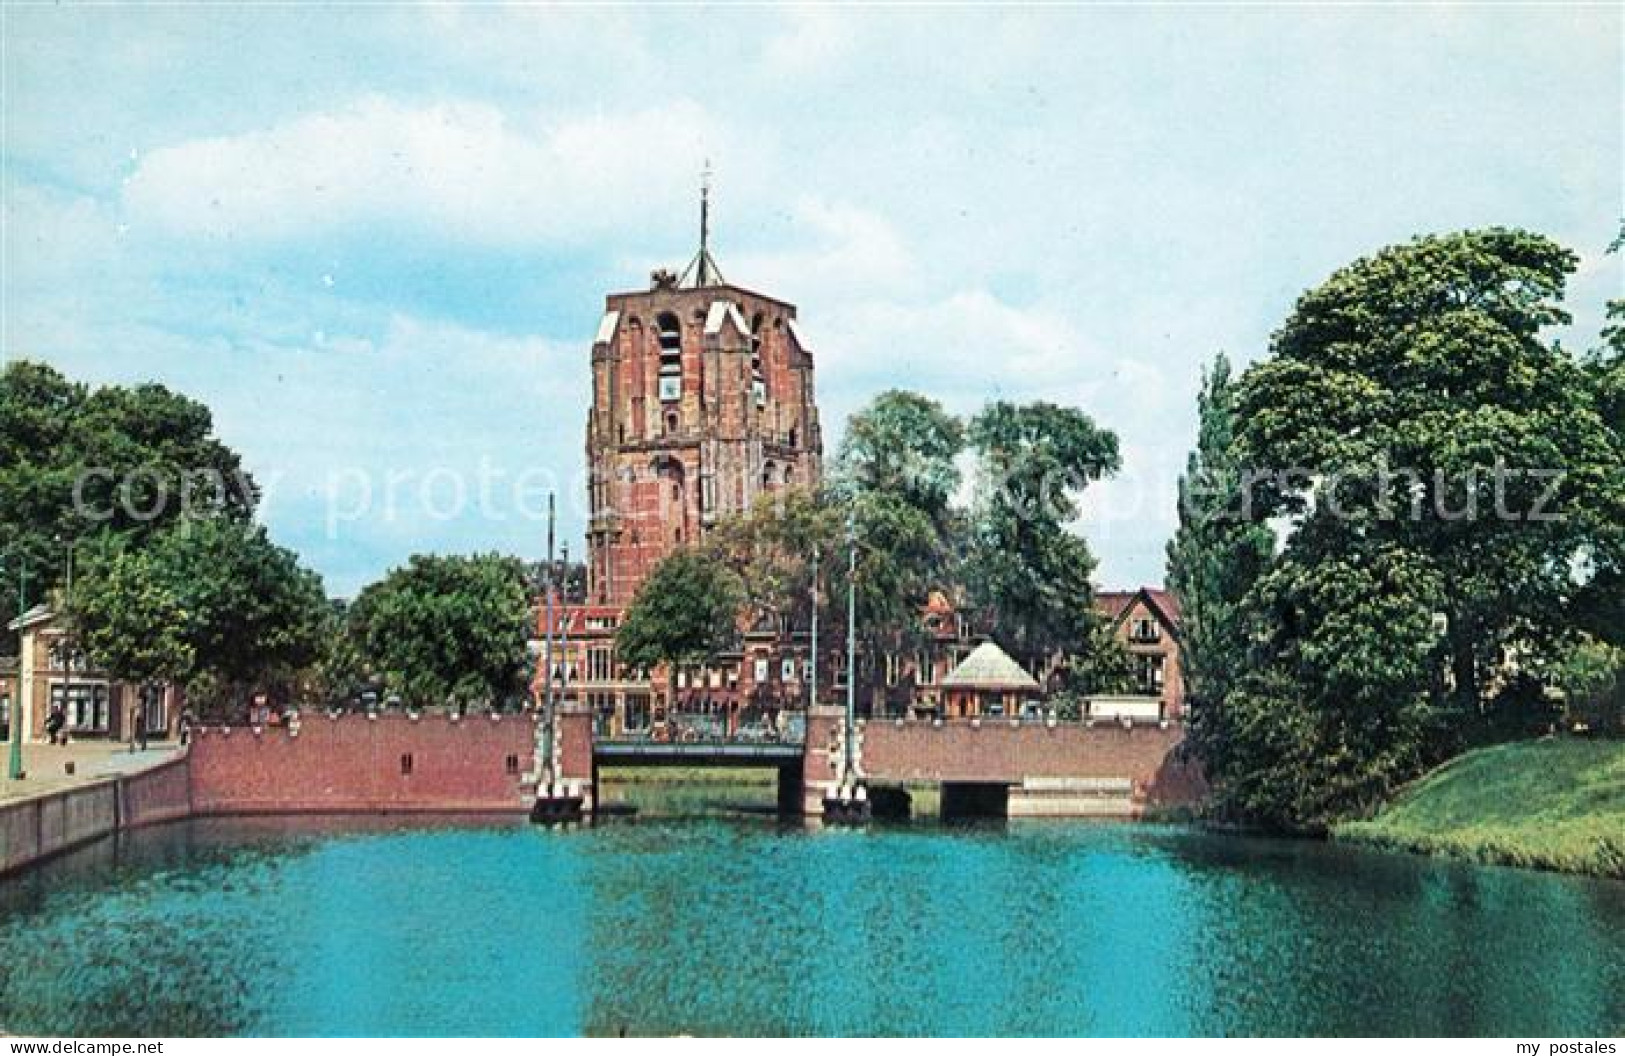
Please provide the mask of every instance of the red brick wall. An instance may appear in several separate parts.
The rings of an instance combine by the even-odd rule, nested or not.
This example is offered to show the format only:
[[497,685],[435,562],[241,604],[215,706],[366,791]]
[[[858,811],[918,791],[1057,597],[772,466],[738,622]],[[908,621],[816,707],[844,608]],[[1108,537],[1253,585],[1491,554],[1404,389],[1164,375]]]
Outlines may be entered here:
[[1090,727],[1080,724],[1023,722],[1013,726],[1009,719],[986,719],[977,728],[969,720],[940,723],[873,721],[864,724],[860,730],[861,771],[875,779],[975,781],[1016,783],[1026,777],[1129,778],[1135,782],[1137,796],[1149,802],[1187,803],[1199,798],[1205,788],[1198,767],[1180,762],[1175,751],[1185,736],[1182,725],[1124,727],[1114,723]]
[[[422,811],[522,811],[520,776],[534,765],[535,725],[530,716],[470,716],[454,722],[444,715],[426,715],[416,720],[400,715],[362,716],[313,713],[300,716],[296,734],[287,726],[264,727],[258,735],[249,727],[199,729],[190,754],[193,808],[199,813],[377,810]],[[508,773],[504,764],[508,755],[517,755],[519,774]],[[412,773],[402,774],[401,757],[412,755]]]

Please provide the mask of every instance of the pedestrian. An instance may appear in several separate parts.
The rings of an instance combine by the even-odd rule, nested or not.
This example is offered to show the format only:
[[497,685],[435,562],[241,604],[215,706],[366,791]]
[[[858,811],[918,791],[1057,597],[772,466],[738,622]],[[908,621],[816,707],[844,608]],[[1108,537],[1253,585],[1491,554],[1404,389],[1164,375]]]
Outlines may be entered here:
[[50,745],[66,744],[66,737],[64,730],[67,721],[61,704],[53,704],[46,720],[45,727]]
[[188,706],[183,708],[179,720],[179,744],[183,747],[189,743],[193,722],[192,710]]
[[130,718],[130,751],[146,750],[147,744],[147,736],[140,703],[133,704],[129,712]]

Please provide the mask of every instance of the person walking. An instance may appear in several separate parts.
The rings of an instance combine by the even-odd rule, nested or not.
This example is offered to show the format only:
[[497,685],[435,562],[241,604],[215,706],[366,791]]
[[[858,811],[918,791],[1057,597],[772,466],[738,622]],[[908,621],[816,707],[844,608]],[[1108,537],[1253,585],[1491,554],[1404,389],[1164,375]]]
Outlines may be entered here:
[[45,722],[45,727],[50,745],[65,744],[67,739],[64,731],[66,723],[66,717],[61,704],[53,704]]

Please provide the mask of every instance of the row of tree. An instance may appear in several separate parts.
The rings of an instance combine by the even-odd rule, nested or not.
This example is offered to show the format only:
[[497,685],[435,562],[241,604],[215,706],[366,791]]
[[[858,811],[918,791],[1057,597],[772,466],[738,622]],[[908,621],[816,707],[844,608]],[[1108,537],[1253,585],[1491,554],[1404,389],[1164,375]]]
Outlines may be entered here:
[[[753,622],[807,629],[816,595],[827,630],[844,630],[850,567],[859,640],[856,678],[864,711],[891,708],[881,657],[911,655],[928,643],[923,611],[932,592],[942,592],[970,621],[1075,703],[1077,693],[1127,687],[1130,660],[1093,611],[1091,582],[1096,563],[1085,540],[1071,529],[1084,488],[1119,468],[1117,438],[1079,410],[1050,404],[994,402],[965,422],[920,393],[892,390],[881,394],[849,419],[829,482],[818,493],[800,490],[766,497],[745,515],[721,523],[699,547],[674,554],[656,568],[635,598],[617,638],[621,660],[646,670],[664,665],[670,673],[708,663],[736,642],[741,626]],[[969,503],[959,503],[962,455],[971,454],[975,465]]]
[[203,712],[229,711],[261,691],[280,701],[355,702],[369,692],[415,704],[500,705],[526,694],[529,614],[540,571],[505,555],[419,556],[366,589],[349,605],[327,599],[320,579],[253,521],[260,492],[236,453],[215,436],[208,407],[158,385],[90,387],[70,381],[47,365],[15,360],[0,371],[0,583],[21,608],[43,600],[65,613],[73,644],[101,668],[132,682],[168,682],[186,686],[193,706]]
[[1542,236],[1520,231],[1493,229],[1416,240],[1355,262],[1300,299],[1263,358],[1236,379],[1221,355],[1203,380],[1198,441],[1180,489],[1180,527],[1169,548],[1169,581],[1184,603],[1184,670],[1193,718],[1191,741],[1214,783],[1219,809],[1235,818],[1281,828],[1314,829],[1374,809],[1396,786],[1472,743],[1551,728],[1557,689],[1617,703],[1625,572],[1625,302],[1612,302],[1602,347],[1577,357],[1544,333],[1569,318],[1560,304],[1575,255]]

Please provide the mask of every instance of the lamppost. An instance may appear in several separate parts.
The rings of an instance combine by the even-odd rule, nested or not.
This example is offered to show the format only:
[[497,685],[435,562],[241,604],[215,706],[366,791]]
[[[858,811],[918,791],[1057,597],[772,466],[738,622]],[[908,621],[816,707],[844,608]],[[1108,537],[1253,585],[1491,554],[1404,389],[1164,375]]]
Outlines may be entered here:
[[854,781],[855,697],[856,672],[855,663],[855,575],[857,554],[854,518],[849,512],[846,527],[846,539],[849,553],[848,592],[847,682],[845,708],[844,769],[843,775],[845,783]]
[[[23,659],[19,651],[18,679],[11,697],[9,713],[9,752],[8,775],[13,782],[22,779],[24,773],[21,743],[23,735],[22,724],[22,691]],[[18,615],[19,621],[26,612],[27,554],[19,552],[17,556],[18,576]]]
[[817,677],[819,653],[818,649],[819,615],[819,551],[815,545],[812,553],[811,572],[811,607],[810,681],[809,694],[806,707],[809,715],[812,707],[817,705],[818,682]]
[[553,720],[554,704],[553,669],[554,599],[554,496],[550,492],[549,499],[547,553],[544,575],[545,605],[544,622],[543,682],[544,686],[543,711],[540,740],[541,748],[538,771],[539,797],[552,795]]

